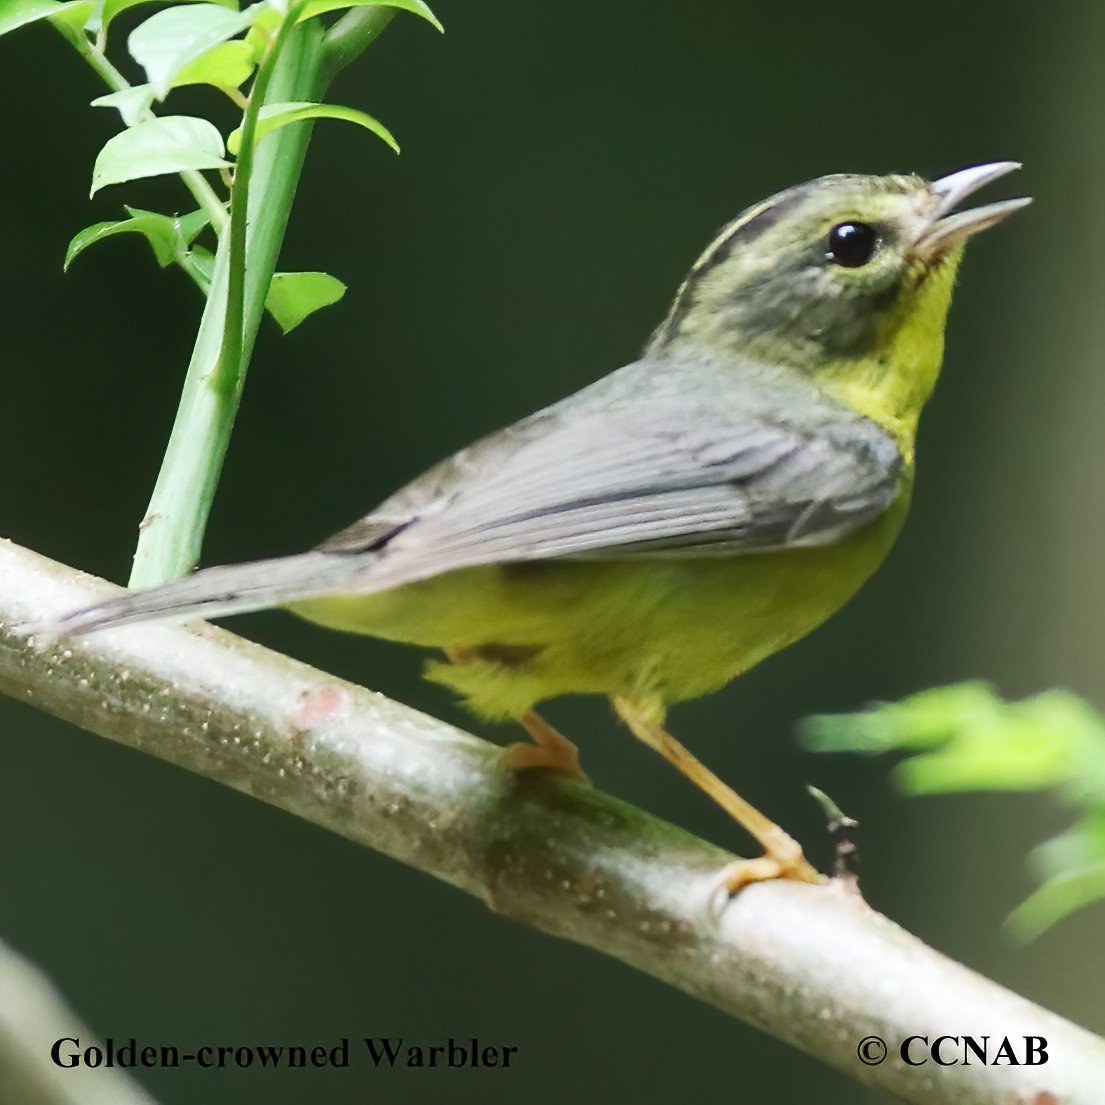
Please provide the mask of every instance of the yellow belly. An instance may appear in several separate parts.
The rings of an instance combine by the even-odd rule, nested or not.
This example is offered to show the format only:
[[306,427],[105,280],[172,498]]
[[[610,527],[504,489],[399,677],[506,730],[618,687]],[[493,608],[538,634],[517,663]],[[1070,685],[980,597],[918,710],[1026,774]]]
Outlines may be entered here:
[[899,531],[909,506],[907,491],[873,524],[832,546],[723,557],[583,561],[549,560],[465,568],[368,596],[336,594],[290,604],[292,612],[330,627],[421,645],[485,654],[465,664],[431,664],[427,676],[456,688],[476,712],[492,718],[515,717],[541,700],[572,693],[594,693],[669,704],[717,689],[754,664],[806,635],[844,604],[879,565]]

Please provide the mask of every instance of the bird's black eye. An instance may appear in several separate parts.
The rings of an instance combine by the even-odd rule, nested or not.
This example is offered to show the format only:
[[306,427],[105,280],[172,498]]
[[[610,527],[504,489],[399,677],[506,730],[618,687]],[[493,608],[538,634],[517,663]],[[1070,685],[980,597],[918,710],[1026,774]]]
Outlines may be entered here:
[[829,234],[827,255],[829,259],[842,266],[852,268],[863,266],[869,262],[874,254],[878,244],[878,234],[872,226],[858,222],[846,222],[834,226]]

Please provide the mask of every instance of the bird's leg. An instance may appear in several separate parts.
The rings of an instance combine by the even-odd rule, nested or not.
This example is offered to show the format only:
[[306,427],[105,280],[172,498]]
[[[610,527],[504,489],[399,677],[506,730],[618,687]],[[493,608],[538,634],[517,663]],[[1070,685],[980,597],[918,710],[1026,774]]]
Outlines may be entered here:
[[504,751],[504,762],[513,770],[524,770],[536,768],[548,769],[583,782],[590,782],[587,776],[581,769],[577,747],[533,710],[528,710],[517,719],[533,740],[533,744],[521,742],[511,743]]
[[[505,748],[503,754],[504,763],[511,771],[546,769],[586,783],[591,782],[581,768],[577,747],[533,710],[528,710],[517,718],[532,739],[533,743],[515,742]],[[444,653],[452,663],[460,663],[483,658],[478,649],[454,649],[446,648]]]
[[737,861],[725,869],[722,882],[731,894],[751,882],[782,878],[821,884],[825,880],[804,857],[800,845],[781,828],[744,800],[707,768],[667,731],[652,712],[634,701],[615,696],[613,703],[618,713],[636,736],[663,756],[724,809],[764,847],[765,855],[755,859]]

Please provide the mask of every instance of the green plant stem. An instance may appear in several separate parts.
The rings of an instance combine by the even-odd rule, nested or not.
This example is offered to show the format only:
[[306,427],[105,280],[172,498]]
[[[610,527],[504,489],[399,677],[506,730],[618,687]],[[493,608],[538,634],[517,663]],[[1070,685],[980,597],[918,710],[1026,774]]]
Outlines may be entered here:
[[367,48],[386,27],[395,16],[397,9],[373,6],[352,8],[330,27],[325,36],[322,73],[327,84]]
[[[222,362],[233,231],[220,238],[213,279],[168,446],[139,537],[130,587],[150,586],[186,574],[199,558],[204,530],[229,443],[231,429],[310,136],[310,122],[287,125],[268,134],[257,144],[248,178],[248,201],[238,207],[247,213],[241,309],[240,353]],[[278,53],[263,97],[257,96],[257,111],[267,102],[322,101],[329,80],[340,68],[327,59],[323,28],[317,19],[291,26]],[[366,46],[392,17],[390,9],[370,9],[369,16],[347,29],[342,57],[355,58],[357,34]],[[251,145],[248,134],[243,133],[242,150]]]
[[[289,13],[255,79],[244,117],[241,150],[235,174],[235,201],[231,216],[204,176],[196,170],[178,174],[207,215],[219,241],[213,275],[174,424],[151,500],[140,528],[130,586],[150,586],[187,573],[199,558],[204,530],[223,465],[236,412],[311,131],[310,122],[282,127],[253,148],[258,111],[268,102],[321,101],[328,83],[375,39],[393,18],[396,9],[372,6],[349,11],[326,32],[317,19],[297,24],[295,10]],[[59,27],[65,37],[114,92],[132,86],[82,30]]]
[[[257,291],[262,282],[266,291],[286,225],[287,210],[305,155],[307,128],[292,124],[271,134],[253,162],[253,202],[238,204],[237,236],[232,216],[230,232],[220,239],[211,285],[171,434],[138,540],[130,587],[150,586],[187,573],[199,558],[204,529],[222,468],[255,335],[263,309],[264,292],[258,310]],[[291,31],[274,66],[270,92],[291,99],[306,99],[305,86],[311,82],[321,32],[307,23]],[[227,313],[231,258],[236,243],[239,261],[233,317],[228,327]],[[275,191],[271,205],[258,209],[257,196]],[[274,175],[271,152],[279,154],[279,170]],[[259,96],[255,97],[256,111],[262,106]]]
[[274,68],[294,27],[298,9],[293,9],[282,23],[257,72],[243,117],[240,151],[234,173],[229,238],[229,265],[227,277],[227,295],[223,336],[218,362],[210,386],[232,400],[235,409],[247,366],[243,358],[243,338],[247,240],[250,184],[254,161],[254,149],[257,121],[261,108],[265,103]]
[[210,224],[216,235],[222,236],[227,224],[226,206],[199,170],[182,170],[179,175],[182,181],[208,215]]

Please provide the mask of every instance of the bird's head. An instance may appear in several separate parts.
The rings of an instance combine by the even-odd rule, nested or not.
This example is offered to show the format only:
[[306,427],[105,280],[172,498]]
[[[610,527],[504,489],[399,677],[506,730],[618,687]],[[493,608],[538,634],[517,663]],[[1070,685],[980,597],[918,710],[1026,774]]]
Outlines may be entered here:
[[1020,166],[1013,162],[1000,162],[962,170],[930,183],[915,175],[831,175],[792,187],[745,211],[723,229],[691,269],[667,317],[650,342],[646,355],[677,358],[690,349],[735,353],[744,362],[790,366],[809,373],[833,390],[833,381],[850,383],[852,392],[887,390],[853,405],[885,407],[888,414],[918,413],[934,382],[942,354],[944,324],[955,274],[966,240],[1031,201],[1018,198],[956,213],[957,204],[980,188]]

